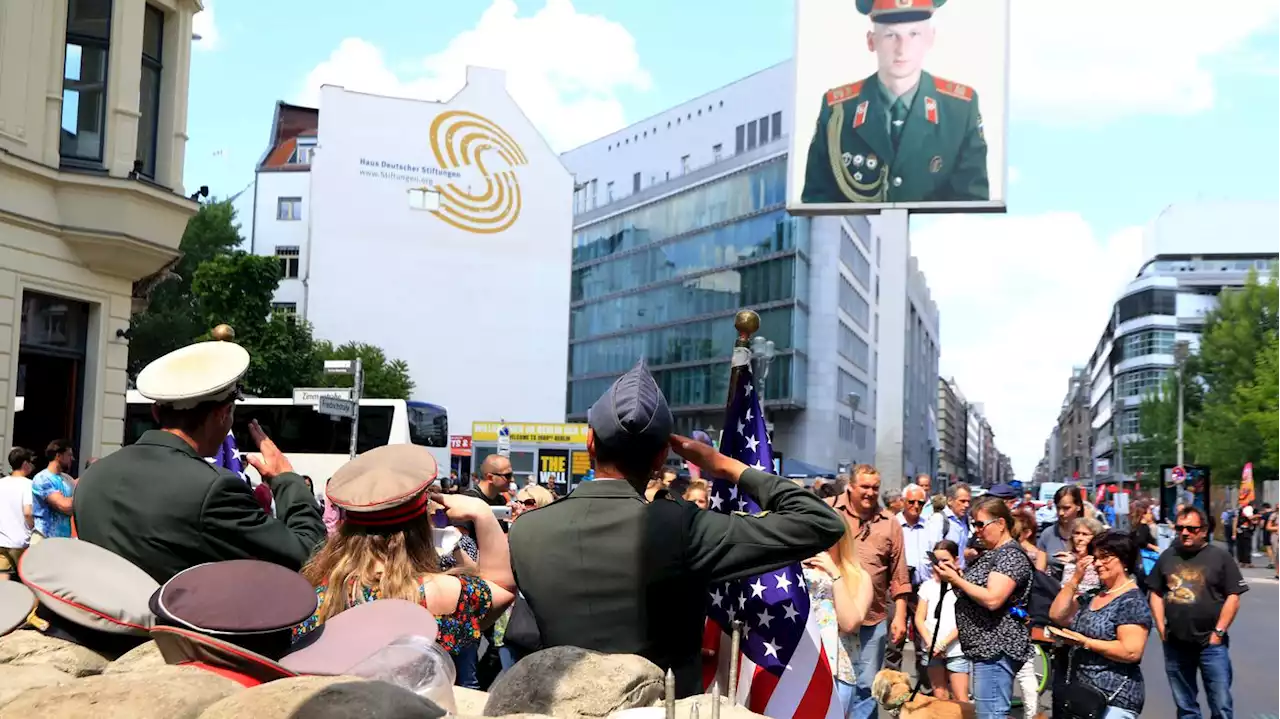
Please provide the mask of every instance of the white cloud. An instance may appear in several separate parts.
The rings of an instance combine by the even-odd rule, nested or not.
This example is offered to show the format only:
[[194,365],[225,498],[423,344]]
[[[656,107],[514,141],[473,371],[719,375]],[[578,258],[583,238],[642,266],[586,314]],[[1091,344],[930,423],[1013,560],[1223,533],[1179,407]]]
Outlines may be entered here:
[[983,403],[999,449],[1010,456],[1017,478],[1029,480],[1066,394],[1071,367],[1085,364],[1104,328],[1117,292],[1135,275],[1141,263],[1141,228],[1128,228],[1108,238],[1098,238],[1083,217],[1075,213],[1059,212],[1033,216],[951,216],[915,221],[911,246],[941,311],[941,376],[954,377],[969,401]]
[[299,101],[315,105],[322,84],[341,85],[351,90],[431,100],[447,100],[465,85],[465,67],[473,65],[506,70],[508,90],[520,107],[556,150],[561,152],[625,126],[625,113],[616,93],[621,88],[649,89],[651,78],[641,66],[633,37],[623,26],[604,17],[578,13],[569,0],[548,0],[544,7],[530,17],[518,17],[515,0],[494,0],[474,28],[455,36],[443,50],[410,65],[407,72],[392,70],[378,47],[360,38],[346,38],[325,61],[316,66],[304,80]]
[[[1224,17],[1214,18],[1208,11],[1212,7],[1200,0],[1173,0],[1155,5],[1137,0],[1081,0],[1067,4],[1018,0],[1012,3],[1011,110],[1015,117],[1029,117],[1053,124],[1099,123],[1125,116],[1145,114],[1193,114],[1211,108],[1214,102],[1213,58],[1241,50],[1248,39],[1262,32],[1276,32],[1280,18],[1280,4],[1273,0],[1237,0],[1212,8]],[[1273,57],[1261,71],[1275,70]]]
[[199,49],[208,50],[213,50],[217,48],[220,39],[214,13],[214,0],[203,0],[203,10],[194,16],[192,30],[194,36],[198,36],[199,40],[193,39],[193,46]]

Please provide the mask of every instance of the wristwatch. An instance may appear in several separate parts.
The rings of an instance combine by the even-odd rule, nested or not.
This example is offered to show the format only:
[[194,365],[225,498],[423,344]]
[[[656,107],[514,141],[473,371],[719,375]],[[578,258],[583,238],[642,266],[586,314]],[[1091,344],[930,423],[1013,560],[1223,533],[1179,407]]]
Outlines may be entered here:
[[1225,639],[1227,633],[1225,629],[1215,628],[1212,632],[1220,639]]

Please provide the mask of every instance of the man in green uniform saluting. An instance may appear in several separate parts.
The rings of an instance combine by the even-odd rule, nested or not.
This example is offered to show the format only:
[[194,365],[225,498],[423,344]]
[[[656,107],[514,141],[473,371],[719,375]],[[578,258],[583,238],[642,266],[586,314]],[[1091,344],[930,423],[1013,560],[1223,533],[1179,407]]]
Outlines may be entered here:
[[935,39],[930,17],[947,0],[857,0],[858,11],[869,16],[874,26],[867,36],[868,48],[877,55],[878,71],[866,79],[827,91],[808,152],[802,203],[863,203],[985,201],[989,199],[987,152],[977,94],[972,88],[924,72],[921,66]]

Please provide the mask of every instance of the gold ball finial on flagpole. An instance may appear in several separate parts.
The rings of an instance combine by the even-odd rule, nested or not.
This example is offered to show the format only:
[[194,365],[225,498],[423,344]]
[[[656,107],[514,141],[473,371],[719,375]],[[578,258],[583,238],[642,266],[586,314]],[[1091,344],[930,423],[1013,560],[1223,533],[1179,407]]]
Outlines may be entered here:
[[741,310],[735,315],[734,322],[734,326],[738,333],[738,341],[741,346],[745,346],[751,337],[759,330],[760,322],[759,316],[756,312],[749,310]]
[[216,341],[234,341],[235,335],[233,328],[226,323],[215,326],[211,332],[212,339]]

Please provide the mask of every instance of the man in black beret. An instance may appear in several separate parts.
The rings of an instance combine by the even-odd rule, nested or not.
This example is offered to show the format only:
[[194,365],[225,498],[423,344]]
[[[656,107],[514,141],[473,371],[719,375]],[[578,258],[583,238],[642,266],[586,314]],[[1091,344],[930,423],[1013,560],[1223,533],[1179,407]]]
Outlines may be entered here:
[[[563,500],[523,513],[510,532],[511,562],[516,582],[533,613],[543,647],[569,645],[603,652],[637,654],[674,671],[679,697],[701,693],[701,642],[706,615],[707,591],[712,583],[753,575],[807,558],[834,545],[845,531],[843,521],[810,492],[779,477],[755,470],[703,443],[672,434],[673,418],[663,395],[642,362],[618,380],[589,410],[587,447],[595,470],[595,481],[582,483]],[[757,515],[710,513],[667,492],[649,503],[642,496],[652,474],[663,468],[669,449],[700,468],[703,474],[727,479],[755,498],[764,511]]]

